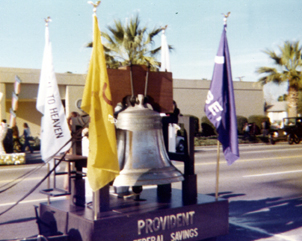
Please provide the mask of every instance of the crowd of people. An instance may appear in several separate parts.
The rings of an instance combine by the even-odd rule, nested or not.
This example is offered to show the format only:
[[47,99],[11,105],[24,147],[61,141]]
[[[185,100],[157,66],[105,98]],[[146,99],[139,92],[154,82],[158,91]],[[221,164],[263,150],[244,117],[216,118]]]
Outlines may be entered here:
[[[244,125],[243,130],[243,140],[249,140],[254,137],[257,133],[257,128],[255,123],[250,123],[246,122]],[[267,138],[269,134],[270,127],[270,123],[269,121],[264,119],[261,124],[261,133],[263,138]]]
[[[11,128],[12,130],[12,137],[10,142],[12,142],[8,144],[13,146],[11,149],[14,149],[14,151],[20,152],[26,152],[27,150],[31,153],[33,153],[33,149],[29,142],[32,138],[31,134],[30,129],[26,121],[23,125],[24,131],[23,129],[23,133],[20,137],[19,135],[19,131],[17,125],[15,125]],[[7,151],[4,144],[6,138],[8,138],[7,135],[9,134],[8,130],[9,128],[7,124],[5,119],[3,119],[0,126],[0,154],[7,154],[5,153],[10,152],[12,151]],[[24,139],[21,143],[20,139]]]

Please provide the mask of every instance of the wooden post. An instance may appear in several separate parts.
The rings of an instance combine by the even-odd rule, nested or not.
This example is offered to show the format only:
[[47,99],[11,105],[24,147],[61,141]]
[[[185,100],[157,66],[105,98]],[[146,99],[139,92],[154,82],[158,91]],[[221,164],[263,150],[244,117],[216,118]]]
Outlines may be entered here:
[[215,196],[217,202],[218,199],[219,183],[219,170],[220,154],[220,143],[218,139],[217,140],[217,158],[216,173],[216,185]]
[[[47,179],[47,189],[50,189],[50,174]],[[51,172],[50,171],[50,165],[48,161],[47,166],[47,173]],[[51,196],[47,195],[47,203],[49,206],[50,202],[50,197]]]

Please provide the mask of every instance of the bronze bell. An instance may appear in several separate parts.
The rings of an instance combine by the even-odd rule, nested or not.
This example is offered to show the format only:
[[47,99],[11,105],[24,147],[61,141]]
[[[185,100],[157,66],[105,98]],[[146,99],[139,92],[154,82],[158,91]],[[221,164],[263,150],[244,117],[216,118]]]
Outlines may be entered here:
[[120,174],[114,181],[113,186],[120,187],[167,184],[180,181],[184,179],[180,171],[175,168],[169,159],[164,143],[162,131],[162,126],[160,114],[147,107],[143,102],[144,96],[139,94],[138,99],[138,103],[134,106],[130,106],[126,109],[118,114],[116,126],[117,128],[117,138],[118,156],[120,168]]

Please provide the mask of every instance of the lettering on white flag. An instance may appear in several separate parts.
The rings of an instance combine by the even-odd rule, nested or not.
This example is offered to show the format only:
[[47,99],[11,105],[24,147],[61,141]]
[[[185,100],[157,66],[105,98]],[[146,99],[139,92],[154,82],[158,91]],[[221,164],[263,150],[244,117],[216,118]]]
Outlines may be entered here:
[[68,150],[72,144],[68,143],[71,137],[60,96],[57,81],[56,79],[52,61],[51,44],[49,38],[49,32],[47,26],[45,32],[46,39],[41,71],[36,106],[37,110],[41,112],[42,116],[41,125],[41,151],[42,159],[46,161],[60,150],[60,152],[64,152]]

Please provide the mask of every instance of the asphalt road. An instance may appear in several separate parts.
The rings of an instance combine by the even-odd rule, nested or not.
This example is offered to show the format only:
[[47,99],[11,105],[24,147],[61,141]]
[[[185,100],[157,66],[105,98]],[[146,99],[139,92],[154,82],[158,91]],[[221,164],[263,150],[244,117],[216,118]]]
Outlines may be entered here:
[[[302,144],[290,146],[286,143],[278,143],[274,145],[257,144],[249,145],[240,145],[240,159],[230,166],[227,165],[222,153],[220,157],[219,196],[229,200],[229,234],[217,238],[217,241],[250,241],[254,240],[281,241],[297,241],[302,239]],[[38,234],[38,230],[35,220],[34,206],[46,200],[45,195],[38,193],[41,189],[46,188],[46,181],[39,188],[18,205],[6,213],[0,216],[0,240],[4,240],[27,237]],[[198,192],[204,194],[215,195],[217,147],[195,147],[195,171],[198,176]],[[45,165],[40,170],[9,190],[0,194],[0,214],[23,196],[40,181],[47,171]],[[33,164],[18,166],[0,166],[0,190],[4,189],[3,184],[40,165],[38,152],[31,156],[27,156]],[[177,167],[182,171],[182,163],[174,162]],[[175,183],[172,188],[180,188],[180,183]],[[59,184],[64,182],[60,179]]]
[[[291,146],[286,143],[278,143],[275,145],[240,145],[240,159],[228,167],[222,154],[220,157],[219,196],[229,200],[229,215],[230,231],[229,235],[218,238],[218,241],[233,240],[242,240],[246,241],[253,240],[286,240],[295,241],[302,240],[302,148],[301,144]],[[208,149],[196,148],[196,171],[198,174],[198,189],[199,193],[212,194],[215,192],[215,185],[217,148]]]

